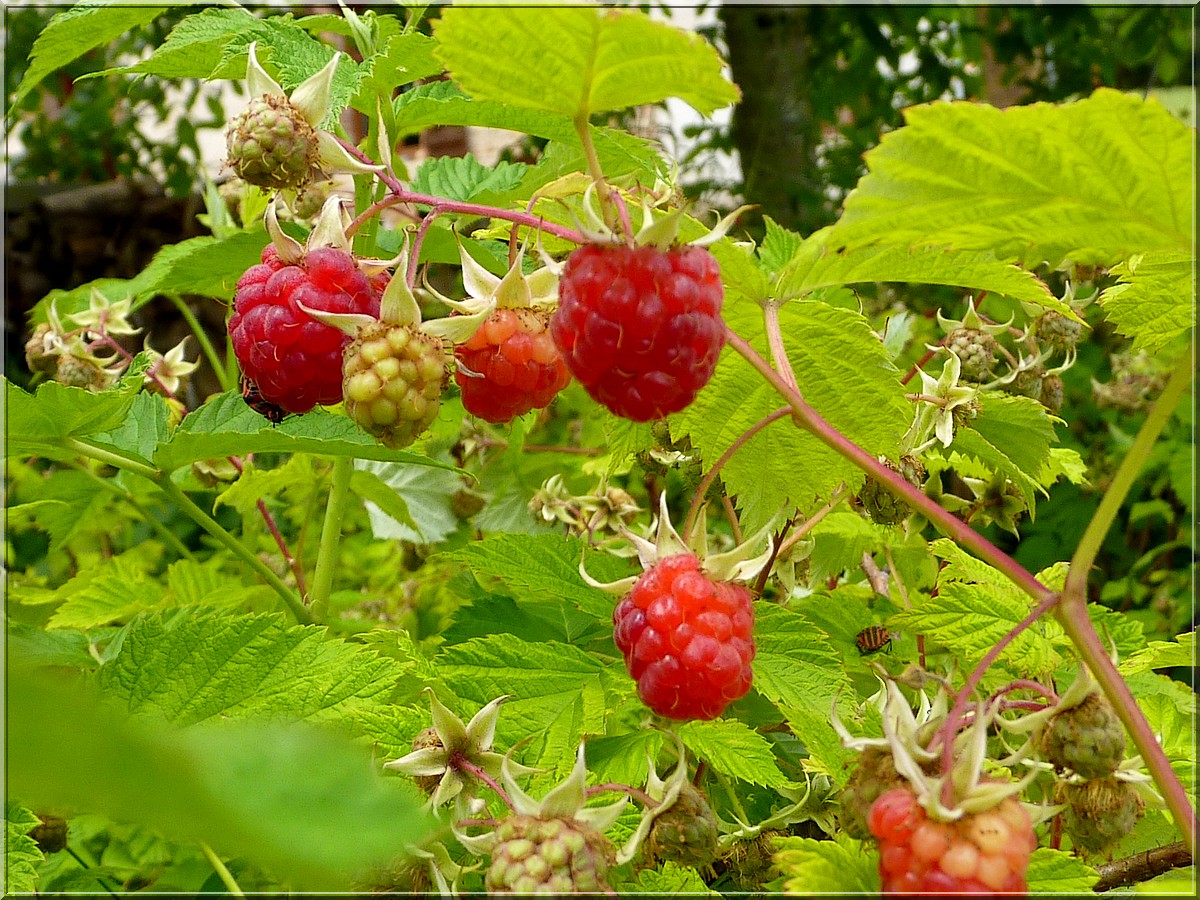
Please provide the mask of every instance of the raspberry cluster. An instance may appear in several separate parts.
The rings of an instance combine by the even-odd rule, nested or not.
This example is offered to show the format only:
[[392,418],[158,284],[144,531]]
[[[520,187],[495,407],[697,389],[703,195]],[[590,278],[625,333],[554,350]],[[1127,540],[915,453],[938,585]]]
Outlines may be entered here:
[[494,311],[470,338],[455,348],[457,366],[454,378],[462,393],[463,406],[471,413],[493,423],[506,422],[533,409],[546,407],[570,381],[570,374],[548,331],[548,316],[531,308],[510,309],[502,308]]
[[606,878],[613,854],[610,842],[598,831],[578,821],[516,814],[502,821],[496,831],[497,842],[492,851],[492,860],[484,881],[489,894],[531,894],[609,893]]
[[711,719],[721,714],[728,704],[748,693],[752,682],[751,663],[755,655],[751,593],[743,586],[711,580],[701,569],[699,558],[689,552],[666,557],[647,570],[614,609],[614,641],[623,654],[629,674],[637,681],[639,697],[655,712],[673,719]]
[[262,253],[261,263],[248,269],[237,282],[229,333],[239,366],[264,400],[292,413],[304,413],[318,404],[335,404],[342,400],[341,353],[350,340],[344,333],[307,315],[300,307],[335,313],[353,313],[379,317],[382,281],[373,282],[359,268],[351,253],[323,246],[309,251],[300,264],[288,264],[279,259],[275,247],[269,243]]
[[928,818],[910,789],[902,788],[887,791],[872,804],[867,823],[871,833],[879,840],[880,859],[879,868],[885,894],[904,893],[1025,893],[1028,862],[1037,844],[1030,816],[1015,798],[1007,798],[991,810],[967,814],[954,823],[941,822]]
[[684,409],[713,375],[725,338],[720,313],[724,295],[717,261],[704,248],[687,246],[663,252],[654,247],[592,244],[579,247],[569,257],[559,285],[560,304],[551,321],[551,333],[571,372],[595,400],[617,415],[636,421],[650,421]]

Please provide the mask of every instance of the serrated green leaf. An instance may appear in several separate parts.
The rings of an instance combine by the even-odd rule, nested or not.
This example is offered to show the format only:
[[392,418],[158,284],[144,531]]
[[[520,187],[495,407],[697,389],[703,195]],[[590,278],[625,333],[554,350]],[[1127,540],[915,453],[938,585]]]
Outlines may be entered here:
[[99,515],[113,502],[113,495],[99,490],[95,479],[83,472],[65,470],[56,473],[54,478],[48,480],[39,488],[40,500],[7,508],[8,528],[15,529],[27,521],[50,535],[49,551],[58,552],[79,532],[95,526]]
[[946,564],[939,571],[938,579],[940,583],[949,582],[962,582],[986,585],[1004,591],[1013,599],[1021,598],[1020,602],[1024,602],[1024,593],[1018,588],[999,570],[989,564],[970,555],[955,543],[947,538],[940,538],[930,543],[930,552]]
[[[786,303],[779,311],[787,352],[804,398],[829,422],[870,453],[894,457],[902,435],[913,417],[897,370],[886,357],[881,344],[861,314],[814,300]],[[810,512],[844,482],[854,491],[865,479],[860,469],[785,418],[766,427],[741,447],[720,473],[729,493],[736,497],[744,529],[750,533],[768,523],[779,511],[794,508]],[[752,426],[784,403],[780,397],[737,353],[727,347],[713,377],[689,408],[671,419],[673,435],[689,434],[706,465],[714,462]],[[761,312],[753,303],[736,303],[723,312],[728,325],[766,357],[766,342]]]
[[1132,338],[1134,349],[1154,352],[1163,348],[1179,335],[1195,327],[1195,256],[1187,252],[1163,251],[1134,255],[1110,269],[1110,274],[1118,277],[1118,283],[1105,289],[1097,301],[1118,332]]
[[1145,648],[1126,658],[1119,664],[1119,669],[1124,676],[1160,668],[1191,667],[1196,665],[1196,631],[1180,635],[1172,642],[1152,641]]
[[450,644],[462,642],[472,638],[504,633],[511,634],[527,641],[560,641],[580,646],[597,637],[611,635],[611,622],[599,619],[595,615],[583,612],[570,603],[518,602],[510,597],[484,592],[482,588],[474,586],[477,595],[456,611],[455,620],[442,634],[443,639]]
[[5,435],[5,456],[25,456],[40,455],[58,459],[75,457],[79,454],[63,445],[70,438],[84,437],[116,428],[123,422],[134,399],[134,393],[122,390],[113,390],[95,394],[84,389],[51,382],[42,383],[32,395],[5,379],[6,430]]
[[1191,251],[1192,243],[1191,164],[1195,135],[1157,102],[1103,88],[1087,99],[1056,105],[1041,103],[1001,110],[982,104],[959,102],[914,106],[904,111],[907,125],[883,136],[879,146],[865,155],[869,171],[846,201],[844,215],[834,230],[841,241],[860,243],[871,239],[994,251],[1000,258],[1017,257],[1032,266],[1046,261],[1054,269],[1065,257],[1078,264],[1112,265],[1136,253],[1163,250]]
[[49,74],[69,64],[93,49],[105,44],[122,35],[145,26],[166,11],[167,6],[141,7],[118,5],[105,2],[81,2],[53,16],[39,35],[30,52],[30,63],[13,96],[10,112]]
[[660,102],[669,97],[679,97],[705,116],[739,99],[739,91],[722,76],[721,61],[714,48],[699,36],[656,21],[637,11],[585,7],[559,8],[477,8],[468,9],[447,8],[433,26],[439,45],[437,53],[455,80],[471,95],[516,106],[554,112],[586,120],[592,113]]
[[811,581],[816,583],[847,570],[857,570],[861,568],[863,553],[872,553],[889,543],[889,536],[895,537],[895,530],[875,524],[856,512],[840,511],[831,513],[821,520],[810,532],[813,542],[813,549],[808,559]]
[[880,894],[881,886],[878,871],[878,858],[874,848],[861,841],[840,834],[830,841],[796,837],[784,837],[777,840],[777,850],[774,856],[775,863],[784,875],[783,890],[790,894],[832,893],[837,894]]
[[256,514],[258,501],[277,497],[287,492],[290,500],[303,508],[319,489],[324,490],[324,485],[315,474],[311,458],[301,454],[294,454],[283,465],[270,469],[261,469],[253,463],[245,464],[242,472],[233,483],[216,497],[213,504],[214,509],[226,505],[236,509],[243,519]]
[[421,799],[399,779],[381,780],[367,750],[328,733],[297,725],[217,721],[181,730],[142,720],[133,721],[75,687],[26,675],[17,670],[7,682],[9,752],[5,763],[9,789],[31,804],[93,810],[118,820],[143,824],[176,839],[205,841],[224,858],[239,857],[276,869],[299,889],[335,890],[348,888],[351,876],[375,864],[389,862],[406,846],[421,841],[434,826],[420,810]]
[[431,157],[421,164],[414,176],[411,187],[415,191],[462,202],[473,201],[482,195],[497,196],[506,195],[519,185],[529,167],[523,164],[500,161],[493,167],[484,166],[469,153],[462,157]]
[[1087,607],[1088,614],[1093,626],[1105,641],[1106,646],[1114,646],[1121,657],[1131,656],[1146,647],[1146,640],[1142,623],[1127,614],[1110,609],[1098,603],[1089,603]]
[[956,250],[948,247],[919,247],[907,242],[898,244],[890,240],[876,244],[847,246],[835,228],[826,228],[811,236],[800,245],[775,282],[773,296],[782,299],[802,296],[823,288],[867,282],[902,282],[945,285],[989,291],[1073,315],[1067,306],[1052,295],[1046,285],[1030,273],[1014,265],[1000,261],[990,252]]
[[600,677],[601,663],[572,645],[550,642],[530,643],[509,635],[497,635],[472,640],[445,649],[436,661],[438,673],[457,695],[480,706],[502,695],[508,695],[496,730],[510,745],[528,736],[543,732],[566,713],[569,721],[574,721],[578,703],[577,733],[563,737],[565,744],[577,745],[582,733],[603,733],[606,699]]
[[664,742],[664,733],[656,729],[641,729],[623,734],[589,738],[586,748],[586,759],[589,770],[600,783],[612,782],[636,785],[644,784],[648,775],[648,759],[657,755]]
[[1195,865],[1167,872],[1133,886],[1133,890],[1137,893],[1158,896],[1170,895],[1195,896],[1197,891],[1197,875]]
[[[81,671],[95,668],[99,661],[89,653],[92,643],[87,634],[75,630],[46,631],[41,628],[7,620],[5,624],[8,653],[10,660],[15,660],[24,665],[74,668]],[[14,599],[11,585],[8,596],[9,603]]]
[[104,76],[119,74],[148,74],[166,78],[208,78],[222,60],[224,46],[234,35],[267,30],[261,21],[246,10],[238,8],[209,8],[184,18],[171,31],[164,42],[146,59],[132,65],[113,68],[97,74]]
[[459,524],[451,507],[451,497],[461,486],[461,479],[452,471],[430,471],[429,467],[402,463],[358,461],[352,476],[351,488],[366,500],[373,533],[377,539],[398,539],[429,545],[440,543],[456,530]]
[[1095,870],[1073,855],[1062,851],[1043,847],[1036,849],[1031,857],[1026,879],[1030,894],[1041,893],[1068,894],[1083,895],[1089,893],[1099,877]]
[[[584,543],[576,538],[565,539],[559,535],[494,534],[441,557],[467,567],[485,588],[497,581],[515,598],[524,603],[533,602],[570,603],[601,620],[610,620],[615,599],[583,582],[578,569],[584,552]],[[586,560],[590,576],[599,581],[614,581],[628,574],[627,564],[599,554],[592,554]]]
[[840,659],[824,634],[802,615],[768,603],[755,603],[757,653],[753,665],[755,689],[779,708],[787,718],[795,734],[805,745],[809,754],[806,767],[834,778],[842,778],[843,761],[851,754],[844,749],[830,723],[830,711],[838,691],[848,689],[849,683]]
[[795,256],[804,242],[804,237],[800,234],[782,227],[769,216],[764,216],[765,236],[757,252],[758,260],[768,273],[777,273],[784,269]]
[[[388,36],[379,53],[363,61],[361,82],[351,101],[352,107],[368,115],[375,115],[376,97],[391,97],[397,87],[441,74],[443,70],[441,63],[434,57],[433,52],[437,45],[433,39],[418,32]],[[392,17],[379,17],[383,22]]]
[[214,559],[202,563],[193,560],[183,559],[170,564],[167,571],[167,590],[173,605],[180,606],[206,607],[225,610],[248,611],[256,602],[265,609],[269,608],[274,595],[265,585],[246,585],[240,579],[221,571],[221,559]]
[[[524,185],[528,190],[538,187],[568,170],[581,171],[585,168],[578,138],[570,117],[538,110],[518,109],[495,101],[473,100],[465,95],[451,82],[442,81],[420,86],[401,95],[395,102],[397,137],[418,133],[425,128],[440,125],[478,126],[504,129],[531,135],[567,145],[571,151],[557,151],[553,142],[545,152],[550,159],[528,172],[531,177],[537,175],[535,183]],[[621,130],[592,126],[591,133],[600,164],[609,178],[640,175],[651,181],[663,169],[664,163],[656,148],[648,142]]]
[[951,448],[982,463],[993,472],[1003,475],[1016,485],[1033,515],[1037,494],[1046,490],[1029,473],[1040,473],[1050,459],[1050,444],[1055,438],[1053,424],[1044,406],[1030,398],[989,391],[981,396],[981,407],[969,426],[956,430]]
[[337,720],[348,708],[384,705],[404,667],[363,647],[328,638],[324,628],[313,626],[288,626],[273,615],[148,617],[134,623],[118,656],[101,669],[100,684],[130,712],[184,725],[213,720],[261,716],[299,720]]
[[231,301],[238,280],[247,269],[260,262],[261,254],[269,239],[264,230],[237,231],[224,238],[200,236],[162,247],[132,284],[136,293],[135,308],[150,300],[158,293],[184,293],[201,295]]
[[38,866],[46,858],[28,832],[41,824],[41,820],[15,800],[7,799],[5,805],[4,880],[3,884],[5,895],[33,892],[38,884]]
[[273,426],[247,406],[238,392],[227,392],[210,398],[205,404],[188,415],[173,433],[169,442],[160,445],[154,457],[154,463],[166,470],[173,470],[199,460],[254,453],[312,453],[320,455],[405,462],[420,466],[452,468],[446,464],[414,452],[392,450],[381,445],[345,417],[318,410],[285,419],[283,423]]
[[653,894],[671,896],[690,895],[709,895],[720,896],[720,893],[709,888],[704,879],[694,868],[686,867],[667,860],[659,868],[639,870],[636,881],[617,886],[617,893],[622,895]]
[[789,781],[778,768],[769,741],[737,719],[716,719],[708,721],[689,721],[678,726],[674,729],[689,751],[718,771],[752,784],[770,787],[790,785]]
[[[1194,795],[1196,784],[1196,764],[1197,760],[1196,737],[1193,726],[1197,695],[1181,683],[1167,679],[1163,676],[1154,676],[1167,682],[1172,694],[1162,693],[1138,698],[1138,702],[1172,766],[1185,790]],[[1181,709],[1181,700],[1191,700],[1190,710]]]
[[151,459],[159,444],[170,438],[168,419],[170,412],[163,395],[143,391],[135,395],[125,418],[119,426],[109,431],[98,433],[92,436],[92,442],[98,445],[109,447],[124,454],[147,460]]
[[47,624],[47,629],[88,629],[118,621],[125,621],[137,614],[155,609],[162,603],[165,593],[164,587],[147,573],[143,553],[120,555],[104,560],[92,568],[87,584],[79,584],[67,593],[67,599],[56,610]]
[[[939,595],[914,597],[912,609],[894,614],[887,622],[888,626],[921,634],[961,657],[965,667],[973,666],[1030,612],[1028,602],[998,590],[993,586],[950,582],[939,584]],[[1062,659],[1057,649],[1064,641],[1062,630],[1056,622],[1044,617],[1020,634],[1001,654],[999,659],[1018,672],[1039,673],[1053,671]]]

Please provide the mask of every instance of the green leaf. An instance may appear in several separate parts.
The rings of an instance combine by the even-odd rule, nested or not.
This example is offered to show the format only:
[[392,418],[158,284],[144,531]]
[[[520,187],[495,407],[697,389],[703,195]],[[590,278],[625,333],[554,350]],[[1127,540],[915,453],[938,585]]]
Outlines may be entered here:
[[1139,894],[1147,894],[1155,896],[1162,896],[1169,895],[1194,896],[1196,892],[1197,873],[1194,865],[1167,872],[1133,886],[1133,890]]
[[[560,151],[553,142],[546,150],[542,162],[529,173],[530,177],[537,175],[536,183],[524,185],[531,190],[568,171],[581,171],[585,168],[579,139],[570,117],[538,110],[518,109],[498,102],[468,98],[451,82],[436,82],[418,87],[401,95],[395,102],[397,138],[418,133],[428,127],[442,125],[480,126],[514,131],[568,145]],[[592,126],[591,132],[600,164],[608,178],[638,174],[651,180],[662,171],[664,163],[653,145],[622,130]]]
[[648,757],[656,757],[664,741],[664,733],[656,729],[640,729],[623,734],[589,738],[586,747],[586,759],[589,770],[600,783],[613,782],[635,785],[645,784],[648,774]]
[[1052,294],[1044,283],[1030,273],[1010,263],[1001,262],[990,252],[968,251],[946,247],[913,246],[910,242],[899,244],[889,241],[873,245],[847,247],[836,228],[826,228],[812,235],[800,245],[775,282],[773,297],[784,299],[802,296],[822,288],[868,282],[902,282],[956,286],[1004,295],[1070,314],[1069,308]]
[[262,251],[268,242],[266,232],[259,230],[239,231],[223,238],[201,236],[163,247],[132,283],[138,300],[134,306],[139,306],[160,293],[182,293],[202,295],[228,301],[233,297],[237,281],[246,270],[260,261]]
[[544,731],[565,714],[571,725],[561,741],[573,750],[584,733],[603,733],[606,710],[606,699],[600,677],[602,666],[595,658],[568,644],[550,642],[530,643],[507,634],[471,640],[445,649],[437,659],[437,671],[447,685],[461,698],[472,701],[480,707],[501,695],[509,696],[502,709],[497,730],[510,745],[524,738]]
[[505,196],[520,184],[528,167],[523,164],[500,161],[493,167],[484,166],[469,153],[462,157],[430,157],[416,171],[410,188],[414,191],[463,202],[476,200],[482,195]]
[[1110,274],[1118,276],[1118,282],[1101,292],[1098,302],[1117,331],[1134,339],[1134,348],[1156,352],[1195,325],[1195,256],[1187,252],[1163,251],[1134,255],[1110,269]]
[[84,583],[80,584],[83,579],[72,579],[72,588],[64,592],[67,599],[54,613],[47,624],[47,629],[87,629],[114,622],[127,620],[137,613],[153,610],[160,605],[165,592],[162,585],[147,573],[144,553],[133,551],[101,561],[91,568]]
[[147,715],[179,725],[252,716],[336,721],[347,709],[385,705],[403,666],[364,648],[328,638],[324,628],[313,626],[286,626],[277,616],[197,617],[193,615],[146,617],[133,625],[119,654],[101,670],[100,684],[130,712]]
[[199,460],[254,453],[312,453],[322,455],[408,462],[420,466],[451,468],[445,464],[413,452],[392,450],[381,445],[345,417],[318,410],[286,419],[281,425],[273,426],[246,405],[238,392],[227,392],[210,398],[205,404],[185,417],[168,442],[159,446],[153,461],[164,470],[173,470]]
[[6,433],[5,438],[5,456],[26,456],[41,455],[59,459],[76,457],[78,452],[62,446],[68,439],[87,436],[115,428],[123,423],[135,398],[132,393],[119,389],[94,394],[84,389],[51,382],[40,384],[33,396],[5,378]]
[[1036,849],[1031,857],[1026,879],[1030,895],[1044,893],[1086,895],[1090,893],[1094,884],[1099,880],[1099,875],[1094,870],[1072,854],[1050,848],[1043,847]]
[[143,7],[118,5],[102,2],[82,2],[55,15],[39,35],[30,52],[30,63],[13,96],[10,112],[49,74],[69,64],[95,48],[107,44],[114,39],[148,24],[167,11],[167,6]]
[[1196,701],[1195,693],[1179,682],[1160,676],[1155,676],[1156,680],[1172,692],[1139,697],[1138,701],[1181,783],[1190,794],[1195,794],[1196,764],[1197,758],[1195,733],[1192,725]]
[[[605,593],[586,584],[578,572],[584,549],[584,543],[576,538],[565,539],[557,534],[531,535],[497,533],[443,556],[445,560],[465,566],[485,588],[498,583],[512,596],[523,602],[570,603],[599,619],[610,620],[615,600]],[[628,574],[626,564],[600,554],[593,554],[587,558],[588,573],[598,581],[614,581]]]
[[449,644],[462,642],[476,637],[505,633],[514,635],[528,641],[560,641],[582,647],[591,640],[603,636],[611,639],[612,628],[611,621],[601,620],[594,615],[582,612],[572,605],[560,602],[518,602],[510,597],[485,592],[473,583],[467,592],[471,599],[457,610],[453,624],[441,633],[443,638]]
[[4,895],[33,892],[38,882],[38,866],[46,858],[28,832],[41,824],[41,820],[29,810],[14,800],[8,799],[5,804]]
[[790,785],[789,781],[776,765],[771,743],[760,734],[736,719],[717,719],[708,721],[690,721],[677,726],[676,733],[691,752],[718,771],[750,783],[770,787]]
[[[913,418],[899,375],[862,314],[814,300],[787,303],[778,310],[787,351],[801,391],[809,403],[832,424],[869,453],[895,457],[899,440]],[[752,533],[785,509],[813,510],[844,482],[852,491],[864,481],[862,471],[785,417],[762,430],[741,447],[720,473],[730,495],[736,496],[744,530]],[[784,403],[776,392],[733,350],[727,347],[712,379],[689,408],[671,420],[673,436],[690,435],[706,466],[718,460],[748,429]],[[726,323],[765,356],[767,352],[761,311],[755,304],[743,302],[725,306]]]
[[863,553],[872,553],[889,543],[889,534],[894,535],[897,530],[873,523],[858,513],[849,511],[838,511],[827,515],[810,532],[813,542],[813,549],[808,559],[810,581],[817,583],[844,571],[861,569]]
[[399,463],[358,461],[352,476],[351,489],[366,500],[373,532],[377,539],[397,539],[430,545],[442,542],[457,529],[459,523],[451,507],[451,497],[462,485],[460,477],[452,471],[431,471],[428,466]]
[[362,76],[358,89],[350,102],[355,109],[368,115],[374,115],[376,111],[375,105],[377,97],[391,97],[396,88],[424,78],[429,78],[441,74],[444,68],[432,54],[437,45],[433,39],[418,32],[388,36],[381,51],[374,56],[364,60],[361,68]]
[[694,868],[686,867],[667,860],[657,869],[643,869],[637,873],[637,880],[626,885],[618,885],[618,894],[653,894],[669,896],[682,896],[709,895],[720,896],[720,892],[710,889],[703,878]]
[[1001,110],[982,104],[961,102],[920,105],[905,109],[906,126],[884,135],[879,145],[865,155],[869,171],[846,201],[844,214],[834,229],[837,239],[857,244],[875,240],[993,251],[1001,258],[1016,257],[1031,266],[1046,262],[1054,269],[1066,258],[1079,265],[1112,265],[1137,253],[1161,250],[1192,250],[1192,187],[1190,175],[1195,135],[1157,102],[1103,88],[1087,99],[1058,105],[1041,103]]
[[284,464],[272,469],[261,469],[253,463],[246,463],[236,481],[215,498],[213,505],[215,509],[225,504],[236,509],[243,519],[256,514],[258,502],[276,498],[286,493],[290,502],[302,508],[312,501],[318,490],[324,490],[323,481],[314,470],[312,457],[301,454],[293,454]]
[[969,422],[969,427],[957,429],[951,446],[952,450],[981,462],[992,471],[1006,476],[1021,492],[1033,515],[1036,493],[1046,491],[1030,473],[1040,473],[1050,461],[1050,443],[1056,439],[1052,421],[1044,406],[1030,398],[990,391],[980,395],[981,406],[976,417]]
[[216,557],[203,563],[186,559],[177,560],[167,568],[167,589],[174,606],[207,607],[226,610],[240,610],[258,603],[267,610],[275,596],[271,590],[263,585],[245,585],[240,578],[225,573],[221,570],[222,560]]
[[1118,668],[1124,676],[1160,668],[1189,667],[1195,665],[1196,641],[1196,632],[1194,630],[1185,634],[1179,635],[1174,642],[1152,641],[1143,649],[1123,660]]
[[62,470],[39,487],[39,500],[7,508],[8,527],[15,530],[21,522],[30,521],[50,536],[50,552],[58,552],[77,534],[95,526],[97,518],[114,499],[108,492],[97,490],[97,481],[84,472]]
[[168,440],[170,436],[168,418],[170,411],[163,395],[144,391],[135,395],[126,416],[119,426],[109,431],[99,433],[92,436],[92,443],[111,448],[124,454],[147,460],[151,459],[159,444]]
[[879,894],[881,889],[876,852],[873,847],[839,833],[833,840],[818,840],[796,837],[784,837],[777,840],[777,850],[774,859],[784,878],[783,890],[790,894],[832,893],[837,894]]
[[737,100],[741,93],[723,77],[720,56],[704,39],[631,10],[584,8],[477,8],[447,8],[433,26],[439,45],[437,53],[455,80],[474,97],[586,119],[592,113],[654,103],[677,96],[705,116]]
[[275,868],[299,889],[347,889],[351,876],[374,864],[387,862],[430,832],[432,824],[420,810],[420,799],[398,779],[381,780],[366,748],[309,727],[243,722],[215,722],[180,730],[129,719],[75,687],[16,672],[7,681],[8,751],[6,773],[10,790],[31,804],[93,810],[121,821],[140,823],[177,839],[206,841],[224,858],[239,857]]
[[267,30],[261,21],[246,10],[238,8],[209,8],[184,18],[170,33],[165,41],[146,59],[135,64],[106,70],[97,75],[106,76],[117,74],[150,74],[165,78],[208,78],[222,61],[226,44],[236,35]]

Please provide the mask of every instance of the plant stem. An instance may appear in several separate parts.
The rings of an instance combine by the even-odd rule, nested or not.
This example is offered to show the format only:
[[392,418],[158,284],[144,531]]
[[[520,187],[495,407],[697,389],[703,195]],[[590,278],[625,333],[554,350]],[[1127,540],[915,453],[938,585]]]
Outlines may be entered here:
[[807,535],[817,524],[842,502],[845,497],[844,484],[836,490],[828,502],[796,527],[792,532],[782,543],[779,548],[779,555],[784,554]]
[[[280,550],[296,581],[297,588],[303,597],[306,593],[305,581],[302,567],[289,550],[283,537],[277,525],[267,507],[264,500],[259,499],[256,505],[265,524]],[[230,455],[229,460],[240,473],[244,471],[243,461],[238,457]]]
[[339,457],[334,459],[331,486],[327,504],[311,591],[307,598],[312,617],[319,622],[324,621],[328,609],[334,573],[337,565],[339,544],[341,537],[342,525],[353,467],[350,457]]
[[234,877],[219,857],[206,842],[200,841],[200,846],[205,856],[224,884],[231,895],[244,898],[244,894]]
[[636,799],[647,808],[654,808],[660,805],[660,802],[655,800],[639,788],[619,783],[609,782],[587,787],[585,793],[589,797],[605,792],[622,792]]
[[752,426],[735,440],[710,469],[697,487],[680,535],[685,541],[689,539],[705,495],[721,469],[742,446],[768,425],[788,415],[791,410],[787,407],[783,407],[767,415]]
[[453,768],[466,772],[483,782],[497,794],[510,810],[515,811],[515,806],[506,791],[483,769],[472,763],[459,753],[451,757],[450,764]]
[[606,222],[611,226],[616,225],[619,218],[613,208],[609,194],[610,190],[606,180],[592,139],[587,111],[582,109],[574,118],[573,123],[585,155],[588,172],[595,184],[602,214]]
[[801,394],[792,368],[786,352],[779,320],[779,304],[769,300],[763,304],[764,323],[772,362],[784,381],[797,395]]
[[84,440],[76,438],[67,438],[64,444],[81,455],[112,466],[121,469],[140,475],[153,481],[157,481],[161,474],[159,470],[143,462],[128,458],[122,454],[99,447]]
[[195,556],[169,528],[161,522],[138,500],[129,492],[121,487],[112,480],[98,477],[85,466],[73,461],[71,465],[91,478],[100,487],[113,493],[133,507],[146,522],[180,557],[195,561]]
[[167,295],[169,299],[188,325],[200,345],[201,349],[219,381],[224,392],[234,390],[236,383],[230,377],[228,370],[221,360],[207,333],[187,303],[177,294],[172,293]]
[[155,480],[156,484],[191,518],[220,543],[253,569],[281,598],[300,624],[309,624],[313,621],[308,609],[301,603],[295,593],[268,567],[258,557],[190,499],[172,480],[168,473]]
[[1192,379],[1193,344],[1181,359],[1124,457],[1090,521],[1071,559],[1063,592],[1064,596],[1086,596],[1086,584],[1088,575],[1105,537],[1156,441],[1175,410],[1178,403]]

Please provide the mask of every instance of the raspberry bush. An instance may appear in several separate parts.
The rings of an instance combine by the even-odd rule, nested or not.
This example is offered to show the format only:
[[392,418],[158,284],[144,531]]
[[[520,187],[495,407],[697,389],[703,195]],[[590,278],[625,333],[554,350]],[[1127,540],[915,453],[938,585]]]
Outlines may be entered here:
[[[1030,893],[1178,884],[1196,835],[1193,796],[1179,776],[1194,760],[1191,616],[1193,231],[1187,166],[1195,134],[1158,101],[1103,88],[1074,101],[996,108],[974,101],[917,104],[877,142],[852,193],[823,183],[840,145],[794,179],[838,209],[835,224],[804,234],[760,211],[750,170],[740,209],[641,128],[672,97],[707,122],[742,98],[712,43],[635,9],[452,7],[396,13],[345,5],[338,17],[189,9],[155,52],[104,80],[240,82],[220,185],[205,191],[204,235],[163,248],[141,273],[54,290],[32,311],[6,375],[7,887],[12,893],[411,890],[431,893]],[[96,4],[54,16],[31,55],[43,75],[73,63],[90,37],[143,28],[153,10]],[[413,135],[466,121],[525,131],[503,160],[409,152]]]

